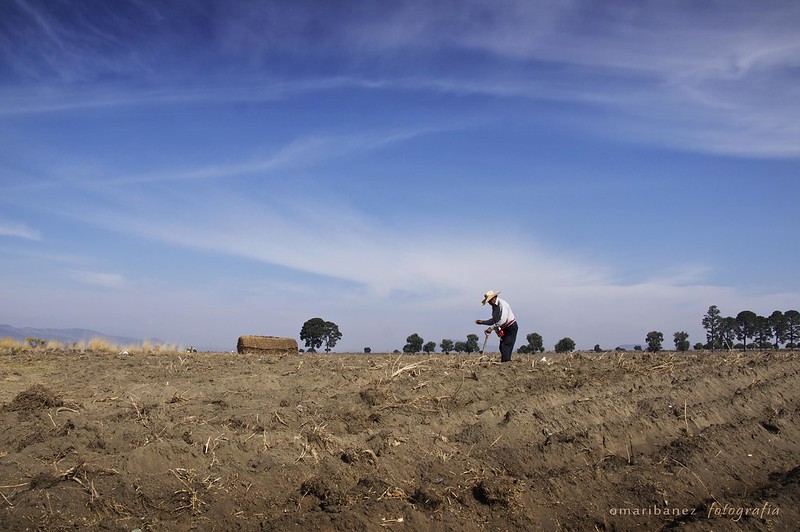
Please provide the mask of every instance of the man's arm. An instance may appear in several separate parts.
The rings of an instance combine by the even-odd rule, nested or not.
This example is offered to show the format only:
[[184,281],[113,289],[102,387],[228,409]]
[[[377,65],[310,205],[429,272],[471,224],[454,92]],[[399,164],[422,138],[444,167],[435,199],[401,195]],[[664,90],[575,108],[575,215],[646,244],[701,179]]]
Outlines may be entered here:
[[501,304],[496,307],[493,307],[492,312],[492,318],[489,320],[483,320],[481,324],[485,325],[493,326],[497,327],[497,324],[502,323],[501,318],[502,320],[502,311],[503,305]]

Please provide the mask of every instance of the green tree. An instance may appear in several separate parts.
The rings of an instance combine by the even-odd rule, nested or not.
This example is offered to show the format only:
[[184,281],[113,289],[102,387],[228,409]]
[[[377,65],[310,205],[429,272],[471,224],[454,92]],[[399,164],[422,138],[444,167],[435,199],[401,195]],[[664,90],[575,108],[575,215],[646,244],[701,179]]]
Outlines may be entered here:
[[700,351],[700,350],[704,350],[705,348],[704,344],[700,343],[702,342],[698,342],[694,345],[694,349]]
[[709,349],[718,349],[722,347],[723,343],[721,331],[721,313],[716,305],[713,305],[708,308],[707,314],[703,316],[702,323],[703,327],[706,331],[707,342],[706,347]]
[[429,354],[435,351],[436,347],[436,343],[433,341],[428,341],[423,347],[423,351]]
[[736,317],[736,338],[741,341],[741,342],[745,351],[748,345],[748,339],[753,337],[756,331],[758,319],[758,317],[754,312],[747,310],[739,312]]
[[305,342],[305,346],[309,348],[308,352],[315,352],[323,345],[326,329],[326,321],[319,317],[315,317],[306,321],[303,325],[300,332],[300,339]]
[[754,335],[755,343],[759,349],[771,349],[773,346],[771,341],[773,335],[772,324],[769,318],[764,316],[756,316]]
[[403,352],[408,353],[417,353],[421,351],[423,346],[424,340],[416,333],[412,333],[406,340],[406,344],[403,348]]
[[447,354],[454,349],[454,345],[452,340],[448,339],[443,339],[440,344],[440,348],[443,353]]
[[466,342],[460,341],[456,341],[454,345],[454,351],[457,353],[465,352],[467,351],[467,347]]
[[780,344],[786,343],[787,330],[786,319],[782,311],[776,310],[768,317],[773,339],[774,337],[774,347],[779,350]]
[[662,348],[662,343],[664,338],[662,333],[658,331],[650,331],[646,336],[646,341],[648,345],[647,351],[654,353],[660,351]]
[[325,348],[326,353],[329,353],[336,344],[342,337],[342,334],[336,324],[327,320],[324,324],[324,328],[323,341]]
[[723,317],[720,322],[720,336],[722,347],[729,350],[733,349],[736,337],[737,323],[735,317]]
[[478,341],[478,336],[475,334],[470,334],[467,336],[467,340],[465,344],[466,348],[465,351],[468,353],[476,352],[479,350]]
[[798,340],[800,340],[800,313],[796,310],[789,310],[784,313],[785,325],[786,329],[785,338],[788,346],[792,349],[798,346]]
[[528,348],[530,353],[544,352],[545,348],[544,349],[543,337],[538,333],[534,332],[527,335]]
[[598,352],[596,353],[602,352],[602,347],[601,349],[600,344],[596,344],[594,347],[594,352]]
[[364,353],[366,354],[370,354],[371,352],[371,348],[369,347],[365,347],[364,349]]
[[570,337],[565,337],[560,340],[555,344],[554,348],[556,353],[567,353],[571,352],[575,350],[575,343]]
[[677,351],[688,351],[690,347],[690,343],[688,339],[689,334],[683,331],[679,332],[674,332],[674,341],[675,347]]

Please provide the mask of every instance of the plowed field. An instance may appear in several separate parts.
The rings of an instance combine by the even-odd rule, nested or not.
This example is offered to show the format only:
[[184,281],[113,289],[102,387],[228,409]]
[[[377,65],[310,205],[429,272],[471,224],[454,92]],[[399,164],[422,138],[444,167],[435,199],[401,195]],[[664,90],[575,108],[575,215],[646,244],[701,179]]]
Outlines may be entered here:
[[800,362],[793,352],[735,353],[575,353],[541,360],[541,356],[516,355],[510,364],[498,364],[496,356],[290,355],[272,357],[221,353],[138,355],[34,351],[0,354],[0,530],[523,530],[796,530],[800,519]]

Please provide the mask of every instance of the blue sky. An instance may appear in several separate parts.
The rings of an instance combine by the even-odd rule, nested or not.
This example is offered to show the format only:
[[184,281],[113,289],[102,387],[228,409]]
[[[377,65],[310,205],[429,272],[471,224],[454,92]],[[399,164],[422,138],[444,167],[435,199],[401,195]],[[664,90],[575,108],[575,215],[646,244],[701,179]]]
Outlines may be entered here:
[[481,330],[472,322],[489,314],[479,303],[485,290],[501,290],[517,314],[522,335],[539,331],[548,347],[568,335],[582,348],[643,342],[647,331],[689,332],[692,343],[702,340],[701,317],[713,303],[729,316],[747,308],[761,314],[800,307],[798,216],[800,159],[800,3],[794,1],[392,1],[95,1],[5,0],[0,8],[0,322],[20,327],[80,327],[213,349],[232,349],[242,333],[298,337],[303,321],[318,316],[337,323],[344,335],[336,351],[400,349],[412,332],[427,340],[462,339]]

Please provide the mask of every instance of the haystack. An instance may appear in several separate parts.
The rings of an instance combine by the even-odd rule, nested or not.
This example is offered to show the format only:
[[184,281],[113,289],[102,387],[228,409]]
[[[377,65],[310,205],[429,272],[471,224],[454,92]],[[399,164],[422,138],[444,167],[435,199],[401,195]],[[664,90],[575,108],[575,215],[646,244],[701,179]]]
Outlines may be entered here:
[[237,345],[237,350],[239,354],[267,354],[298,353],[298,345],[295,339],[289,338],[270,336],[240,336]]

